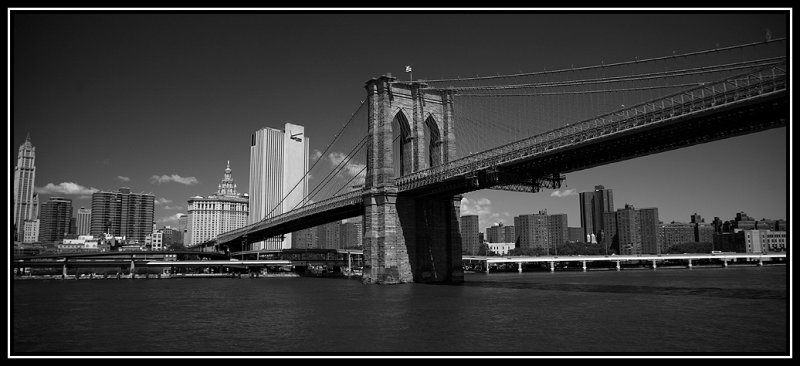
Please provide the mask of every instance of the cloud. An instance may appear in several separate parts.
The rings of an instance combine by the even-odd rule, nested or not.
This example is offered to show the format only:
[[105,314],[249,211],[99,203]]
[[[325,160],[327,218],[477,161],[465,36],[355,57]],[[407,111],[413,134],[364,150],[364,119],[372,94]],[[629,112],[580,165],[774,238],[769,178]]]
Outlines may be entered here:
[[174,201],[161,197],[163,198],[159,198],[154,201],[155,205],[159,205],[164,204],[171,203]]
[[39,187],[35,188],[35,192],[39,194],[52,194],[75,195],[90,195],[94,193],[100,191],[95,188],[87,188],[78,184],[71,182],[63,182],[56,185],[52,183],[48,183],[45,187]]
[[166,224],[173,224],[171,223],[177,224],[179,221],[179,216],[183,214],[181,213],[177,213],[172,215],[160,218],[159,222]]
[[168,206],[163,207],[163,209],[168,210],[183,210],[183,206],[177,205],[179,206],[172,206],[166,205]]
[[570,196],[577,195],[576,189],[569,189],[567,190],[561,191],[557,190],[552,192],[550,195],[552,197],[558,197],[560,198]]
[[187,185],[199,184],[198,180],[194,177],[182,177],[176,174],[169,175],[163,175],[159,176],[154,174],[150,179],[152,184],[159,184],[169,182],[174,182]]
[[316,161],[318,159],[322,156],[322,152],[320,150],[316,149],[314,149],[311,154],[311,159],[312,161]]
[[332,152],[327,156],[332,169],[338,166],[340,170],[337,176],[343,178],[348,181],[357,175],[360,175],[349,184],[352,185],[360,185],[364,183],[365,174],[364,174],[366,165],[351,159],[342,166],[338,165],[347,159],[347,154],[339,152]]
[[117,179],[121,181],[127,182],[131,180],[130,179],[129,177],[121,176],[117,176]]
[[492,226],[490,225],[498,221],[498,214],[492,213],[490,205],[491,205],[491,201],[486,198],[472,199],[465,197],[461,199],[460,208],[460,215],[477,215],[479,220],[479,230],[483,231],[485,227]]

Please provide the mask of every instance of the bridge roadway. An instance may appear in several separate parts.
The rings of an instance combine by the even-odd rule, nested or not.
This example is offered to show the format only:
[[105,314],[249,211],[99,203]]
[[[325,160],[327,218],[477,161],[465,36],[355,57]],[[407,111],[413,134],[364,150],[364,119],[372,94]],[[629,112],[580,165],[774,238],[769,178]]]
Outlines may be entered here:
[[[697,144],[784,126],[788,123],[789,109],[785,65],[737,76],[600,116],[473,155],[395,179],[399,194],[415,197],[434,196],[451,196],[477,190],[499,187],[515,187],[520,190],[534,192],[538,191],[541,183],[550,179],[557,180],[561,174]],[[232,251],[242,247],[243,242],[250,243],[345,218],[364,215],[363,192],[356,191],[311,204],[277,216],[218,235],[217,239],[200,245],[208,250],[217,250],[224,247]]]
[[551,271],[555,271],[555,263],[570,262],[581,262],[583,271],[587,271],[587,262],[605,261],[606,262],[616,262],[616,269],[621,270],[621,262],[644,261],[650,261],[653,269],[657,269],[657,262],[681,260],[679,261],[687,261],[687,267],[692,268],[692,260],[713,259],[718,260],[722,260],[724,266],[728,267],[728,261],[741,259],[750,260],[758,260],[759,265],[763,264],[764,259],[773,260],[777,258],[786,258],[786,253],[772,254],[725,253],[721,254],[671,254],[649,255],[587,255],[565,256],[540,256],[536,257],[524,256],[509,256],[505,257],[487,256],[463,256],[463,261],[471,261],[484,262],[483,269],[488,274],[491,264],[517,263],[518,272],[522,273],[522,264],[527,263],[545,263],[549,262]]

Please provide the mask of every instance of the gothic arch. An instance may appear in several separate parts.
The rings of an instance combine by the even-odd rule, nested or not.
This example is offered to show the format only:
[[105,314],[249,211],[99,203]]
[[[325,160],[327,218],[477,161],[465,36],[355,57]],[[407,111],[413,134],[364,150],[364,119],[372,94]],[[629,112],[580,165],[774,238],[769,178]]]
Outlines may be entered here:
[[440,128],[436,120],[432,114],[428,113],[427,117],[424,122],[429,141],[428,152],[428,166],[432,168],[442,164],[442,141]]
[[396,145],[397,154],[394,158],[395,167],[394,168],[395,176],[399,177],[413,172],[412,163],[413,148],[412,143],[412,133],[411,126],[407,117],[402,108],[399,107],[392,120],[392,130],[396,122],[399,127],[399,136],[396,137],[397,141],[393,141],[392,145],[394,150]]

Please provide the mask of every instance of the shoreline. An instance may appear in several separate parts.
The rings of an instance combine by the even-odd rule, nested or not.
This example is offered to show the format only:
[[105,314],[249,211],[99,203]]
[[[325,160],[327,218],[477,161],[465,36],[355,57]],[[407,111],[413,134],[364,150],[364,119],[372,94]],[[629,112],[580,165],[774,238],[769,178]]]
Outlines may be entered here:
[[[335,278],[350,279],[363,277],[359,275],[348,275],[344,274],[333,276],[303,275],[296,273],[276,273],[252,275],[226,274],[203,274],[136,274],[132,276],[128,274],[114,275],[83,275],[79,276],[73,275],[34,275],[12,276],[13,280],[62,280],[66,281],[73,280],[125,280],[140,279],[144,280],[167,279],[199,279],[220,278],[237,279],[248,278],[252,279],[267,278]],[[653,271],[654,269],[647,267],[624,267],[620,270],[612,267],[608,268],[587,268],[586,272],[578,268],[558,269],[553,272],[541,269],[524,271],[523,273],[591,272],[622,271]],[[760,267],[756,264],[732,264],[727,267],[712,265],[676,266],[659,266],[654,270],[667,269],[689,269],[722,269],[742,267]],[[490,273],[518,273],[518,270],[495,270]],[[463,274],[487,274],[483,271],[465,270]],[[762,266],[787,266],[784,262],[766,264]]]

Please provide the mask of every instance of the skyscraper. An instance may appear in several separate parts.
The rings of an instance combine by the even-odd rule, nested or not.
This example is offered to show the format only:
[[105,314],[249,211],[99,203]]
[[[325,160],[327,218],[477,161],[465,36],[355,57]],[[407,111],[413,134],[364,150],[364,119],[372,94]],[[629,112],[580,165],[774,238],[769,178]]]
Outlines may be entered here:
[[641,221],[639,212],[632,206],[626,204],[624,209],[617,210],[616,215],[616,221],[617,227],[616,232],[619,239],[619,253],[629,255],[642,254],[641,231]]
[[187,232],[188,238],[185,242],[185,246],[193,246],[215,238],[220,234],[245,226],[248,222],[249,210],[249,201],[247,195],[238,193],[232,175],[232,171],[228,162],[220,185],[217,192],[204,198],[200,196],[191,197],[188,201],[188,227]]
[[569,240],[568,221],[567,214],[550,214],[548,217],[548,229],[549,241],[553,249],[554,254],[558,254],[558,247]]
[[178,229],[181,233],[180,239],[180,243],[186,245],[188,241],[188,215],[186,214],[178,214]]
[[144,194],[130,193],[130,188],[122,187],[116,192],[108,192],[102,191],[93,193],[92,197],[91,218],[91,226],[90,231],[91,235],[98,237],[106,233],[115,236],[123,236],[128,240],[133,240],[139,243],[143,243],[146,236],[152,232],[152,225],[154,214],[154,206],[155,196],[151,194]]
[[91,227],[91,210],[81,206],[77,213],[77,235],[89,235]]
[[[308,168],[309,139],[304,135],[304,127],[287,122],[283,131],[267,127],[258,130],[251,137],[250,160],[249,204],[250,210],[249,223],[254,223],[290,211],[301,204],[308,192],[308,179],[306,175]],[[289,248],[291,244],[291,234],[286,234],[283,238],[279,237],[269,239],[263,242],[253,243],[249,249],[253,250],[266,249],[278,249]]]
[[62,240],[69,231],[69,226],[72,215],[72,200],[59,197],[51,197],[50,200],[44,203],[41,208],[40,228],[39,241],[44,242],[58,242]]
[[38,201],[34,194],[35,172],[35,148],[31,143],[28,135],[24,143],[19,147],[17,163],[14,173],[13,222],[16,228],[16,234],[19,241],[23,240],[24,234],[24,224],[25,220],[33,220],[38,218],[37,206],[33,203]]
[[607,252],[630,255],[643,254],[656,254],[664,252],[660,244],[663,237],[659,224],[658,208],[650,208],[636,209],[631,205],[626,204],[624,209],[619,209],[614,212],[603,213],[604,221],[604,237],[602,241]]
[[584,239],[593,233],[599,242],[602,238],[601,236],[604,229],[604,225],[603,212],[614,212],[613,195],[613,191],[610,189],[606,190],[603,185],[596,185],[594,192],[583,192],[579,194],[581,222],[581,226],[584,230]]
[[497,223],[492,226],[487,228],[486,229],[486,238],[487,242],[492,243],[503,243],[514,242],[515,234],[514,226],[506,226],[501,223]]
[[641,232],[640,234],[642,250],[642,254],[661,254],[661,249],[658,242],[658,227],[659,223],[658,210],[657,208],[643,208],[638,209],[640,217],[640,226]]
[[460,230],[462,242],[462,253],[473,255],[477,255],[480,243],[479,240],[479,220],[478,215],[466,215],[460,217]]
[[359,216],[359,217],[347,220],[340,225],[340,243],[339,248],[344,249],[363,248],[363,228],[362,224],[363,220],[363,216]]
[[543,210],[538,214],[520,215],[514,218],[516,236],[519,240],[518,249],[529,249],[540,248],[545,254],[552,254],[551,249],[551,243],[550,228],[551,222],[545,210]]
[[340,228],[341,221],[335,221],[330,223],[324,224],[317,227],[317,244],[319,248],[326,249],[339,249],[341,230],[341,226]]

